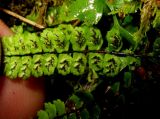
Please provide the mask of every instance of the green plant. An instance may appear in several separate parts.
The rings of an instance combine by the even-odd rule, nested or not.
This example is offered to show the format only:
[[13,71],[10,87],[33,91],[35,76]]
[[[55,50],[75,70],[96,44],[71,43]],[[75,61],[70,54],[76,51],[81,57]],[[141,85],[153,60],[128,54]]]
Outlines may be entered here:
[[[26,79],[31,76],[37,77],[46,76],[52,76],[56,78],[60,75],[64,79],[63,81],[70,85],[72,89],[71,94],[64,100],[60,99],[56,99],[52,102],[48,102],[44,104],[44,110],[40,110],[37,114],[39,119],[67,118],[72,119],[80,118],[85,119],[91,118],[96,119],[100,118],[101,112],[103,110],[94,99],[98,98],[93,94],[101,84],[107,85],[107,89],[103,92],[106,93],[111,90],[114,95],[119,95],[123,103],[125,102],[125,98],[123,90],[127,89],[132,90],[133,88],[133,84],[140,78],[136,73],[136,71],[143,63],[144,58],[159,57],[159,9],[156,4],[155,0],[145,0],[141,1],[135,0],[84,0],[65,0],[63,1],[55,1],[52,5],[50,0],[45,6],[34,6],[34,10],[30,14],[25,17],[39,23],[38,17],[43,21],[42,25],[46,25],[45,29],[38,30],[33,27],[29,26],[24,23],[18,26],[12,27],[13,30],[16,34],[12,36],[2,38],[3,54],[2,58],[4,59],[2,63],[4,67],[4,74],[12,79],[19,77],[23,79]],[[150,33],[155,32],[156,36],[152,37],[151,38]],[[88,98],[82,98],[87,91]],[[45,8],[41,14],[38,9],[42,8]],[[140,77],[144,77],[145,73]],[[81,93],[84,95],[76,95]],[[42,13],[45,15],[42,17]]]
[[[99,30],[92,27],[77,27],[73,28],[72,26],[68,25],[61,25],[56,28],[49,28],[42,31],[39,36],[35,33],[31,33],[26,31],[18,33],[12,36],[2,38],[2,41],[5,59],[4,60],[5,67],[4,72],[7,76],[13,79],[19,77],[26,79],[31,76],[38,77],[45,75],[49,75],[54,74],[54,70],[57,69],[59,74],[66,75],[71,73],[74,75],[81,75],[85,73],[88,64],[89,64],[89,68],[96,71],[104,70],[98,74],[109,76],[113,76],[112,77],[116,75],[128,65],[128,66],[134,62],[135,63],[137,62],[134,57],[127,64],[125,58],[107,54],[103,53],[98,55],[101,61],[97,61],[98,53],[94,52],[102,49],[102,45],[103,41],[102,36]],[[69,50],[70,45],[72,45],[72,50]],[[101,63],[101,65],[97,65],[97,62]],[[122,65],[124,61],[126,64]]]

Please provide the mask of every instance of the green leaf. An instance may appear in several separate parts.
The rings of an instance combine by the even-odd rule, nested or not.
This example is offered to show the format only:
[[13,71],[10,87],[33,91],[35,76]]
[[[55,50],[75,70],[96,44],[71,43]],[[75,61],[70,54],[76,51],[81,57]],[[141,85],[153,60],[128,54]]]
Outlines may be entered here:
[[89,53],[89,68],[91,69],[95,69],[93,70],[98,71],[102,70],[103,66],[103,59],[104,55],[99,53]]
[[4,71],[6,75],[7,76],[11,78],[12,79],[14,79],[18,77],[19,70],[21,67],[21,57],[18,57],[15,56],[11,57],[5,58],[5,61],[6,65]]
[[75,28],[72,33],[72,37],[71,37],[70,41],[72,45],[72,49],[75,51],[82,51],[86,49],[86,47],[87,43],[86,45],[87,40],[85,32],[85,28],[87,27],[75,27]]
[[40,39],[41,45],[44,52],[54,52],[55,50],[53,41],[54,39],[54,35],[51,28],[47,28],[44,30],[43,31],[40,35],[41,36]]
[[[32,58],[29,56],[24,56],[19,59],[21,60],[17,62],[21,65],[20,66],[18,76],[19,77],[24,79],[28,79],[31,75],[31,67],[30,69],[31,65]],[[21,61],[21,62],[20,63],[20,61]]]
[[70,73],[71,66],[72,64],[72,57],[68,54],[59,54],[57,67],[58,71],[59,74],[66,75]]
[[68,41],[72,39],[73,38],[75,40],[74,38],[76,34],[75,32],[75,28],[70,24],[61,24],[57,26],[59,27],[58,28],[61,32],[62,30],[65,36],[65,39],[69,40]]
[[81,19],[79,20],[83,21],[88,24],[97,24],[100,19],[101,19],[103,11],[103,8],[105,4],[104,5],[104,0],[82,0],[84,1],[80,0],[77,0],[73,2],[69,7],[69,14],[70,18],[75,19]]
[[45,111],[48,113],[49,119],[52,119],[56,117],[57,115],[56,107],[54,103],[53,105],[51,102],[47,102],[49,103],[45,103]]
[[54,103],[56,107],[56,111],[59,117],[60,116],[61,116],[66,113],[65,106],[64,102],[59,99],[55,100],[52,102]]
[[122,38],[120,34],[119,28],[117,27],[112,27],[112,29],[111,30],[107,32],[106,38],[108,42],[108,45],[107,50],[112,51],[120,51],[123,45]]
[[66,39],[66,37],[62,30],[59,29],[59,28],[56,28],[52,29],[51,33],[52,32],[50,37],[52,40],[51,39],[52,43],[53,41],[54,47],[58,53],[61,53],[65,51],[68,51],[69,47],[69,39]]
[[116,56],[109,54],[105,54],[103,64],[103,74],[109,77],[113,77],[118,74],[121,70],[121,62],[119,57],[117,56]]
[[68,99],[74,102],[75,104],[76,109],[78,109],[82,107],[83,105],[83,101],[81,101],[81,99],[77,96],[74,94]]
[[33,55],[34,54],[42,52],[42,46],[40,45],[42,45],[37,34],[35,33],[26,33],[25,36],[26,39],[25,40],[26,44],[28,49],[30,49],[30,51]]
[[86,56],[82,53],[73,53],[73,58],[72,62],[71,71],[73,74],[79,76],[77,75],[82,75],[84,72],[86,67],[87,61],[87,60]]
[[7,36],[2,37],[2,43],[4,55],[10,55],[14,54],[15,49],[13,48],[15,47],[9,47],[12,46],[14,44],[13,39],[14,35],[10,36],[11,37]]
[[87,41],[87,45],[89,50],[100,50],[101,46],[102,48],[103,41],[102,37],[101,32],[100,30],[94,27],[87,27],[85,32],[86,34]]
[[38,119],[49,119],[49,117],[46,111],[42,110],[41,110],[37,112]]
[[44,59],[43,57],[43,63],[42,63],[43,65],[43,69],[44,75],[49,75],[53,74],[55,69],[57,65],[58,60],[56,55],[54,54],[45,54],[43,55]]
[[35,77],[39,77],[43,75],[43,66],[42,68],[43,64],[43,57],[40,55],[33,55],[32,64],[31,62],[32,68],[32,75]]

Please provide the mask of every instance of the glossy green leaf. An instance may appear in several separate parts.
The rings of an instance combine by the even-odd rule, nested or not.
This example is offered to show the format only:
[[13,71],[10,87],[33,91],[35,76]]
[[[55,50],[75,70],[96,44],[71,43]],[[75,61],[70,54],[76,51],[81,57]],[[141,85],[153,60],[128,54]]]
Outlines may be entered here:
[[75,19],[81,19],[79,20],[83,21],[88,24],[97,24],[100,19],[101,19],[103,11],[103,8],[105,4],[104,5],[104,0],[82,0],[84,1],[80,0],[75,0],[69,7],[69,14],[70,18]]

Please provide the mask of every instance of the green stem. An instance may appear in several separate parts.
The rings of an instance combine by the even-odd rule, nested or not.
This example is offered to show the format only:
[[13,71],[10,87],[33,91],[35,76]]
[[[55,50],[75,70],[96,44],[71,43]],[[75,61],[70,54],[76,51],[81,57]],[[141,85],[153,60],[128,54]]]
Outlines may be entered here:
[[114,26],[119,27],[120,27],[118,20],[116,16],[117,15],[113,15],[113,18]]
[[123,37],[130,43],[133,45],[135,45],[135,41],[133,39],[133,34],[132,34],[128,31],[122,27],[120,25],[119,30],[120,28],[120,33],[122,36]]

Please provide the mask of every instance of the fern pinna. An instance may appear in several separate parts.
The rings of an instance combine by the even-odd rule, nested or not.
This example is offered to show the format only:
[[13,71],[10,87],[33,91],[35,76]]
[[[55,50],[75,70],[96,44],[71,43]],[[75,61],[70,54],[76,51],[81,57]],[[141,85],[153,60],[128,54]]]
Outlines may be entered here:
[[40,33],[33,33],[25,31],[8,37],[4,37],[2,40],[3,49],[4,53],[4,65],[5,63],[4,73],[9,77],[13,79],[17,77],[21,78],[26,79],[31,76],[38,77],[45,75],[52,75],[56,69],[60,75],[65,75],[72,74],[78,76],[83,75],[87,69],[90,70],[90,69],[98,73],[98,75],[104,75],[108,77],[113,77],[116,75],[127,66],[131,65],[135,62],[135,65],[139,65],[139,60],[135,58],[130,56],[126,57],[122,57],[113,55],[106,53],[105,48],[108,45],[105,45],[100,30],[97,28],[86,26],[74,27],[71,25],[62,24],[55,28],[48,28],[44,30]]

